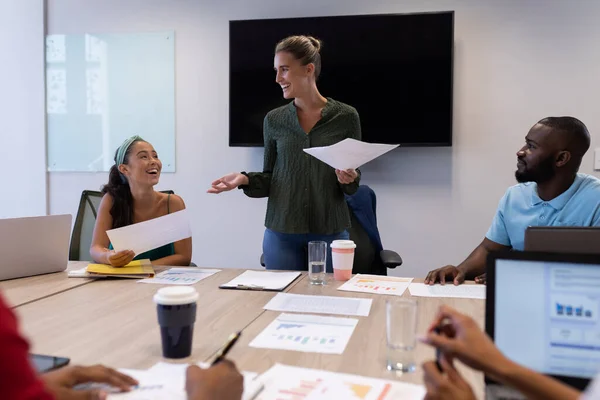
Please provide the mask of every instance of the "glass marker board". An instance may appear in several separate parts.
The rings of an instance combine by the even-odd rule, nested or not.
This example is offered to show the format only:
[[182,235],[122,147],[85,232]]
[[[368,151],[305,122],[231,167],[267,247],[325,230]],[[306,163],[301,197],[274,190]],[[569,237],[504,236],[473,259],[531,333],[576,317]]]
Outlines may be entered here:
[[163,162],[163,172],[175,172],[175,143],[174,32],[154,32],[152,33],[53,35],[46,36],[47,133],[48,171],[108,171],[114,163],[115,151],[123,140],[133,135],[138,135],[153,144]]

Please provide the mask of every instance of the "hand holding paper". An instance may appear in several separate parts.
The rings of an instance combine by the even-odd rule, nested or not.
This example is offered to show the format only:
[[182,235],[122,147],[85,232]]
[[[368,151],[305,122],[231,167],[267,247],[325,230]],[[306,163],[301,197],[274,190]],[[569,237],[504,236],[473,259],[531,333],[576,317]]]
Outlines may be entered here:
[[324,162],[334,168],[340,170],[355,169],[380,156],[390,151],[400,145],[374,144],[360,141],[349,138],[330,146],[318,147],[304,149],[305,152]]
[[120,251],[114,251],[109,254],[108,258],[108,262],[111,266],[116,267],[121,267],[126,265],[134,259],[135,255],[134,251],[128,250],[122,250]]
[[115,251],[128,250],[133,251],[136,255],[159,247],[174,242],[191,237],[191,231],[187,214],[186,209],[157,218],[116,229],[108,230],[107,233]]
[[355,181],[358,176],[358,174],[356,170],[355,169],[341,170],[336,169],[335,172],[339,182],[342,184],[349,184]]

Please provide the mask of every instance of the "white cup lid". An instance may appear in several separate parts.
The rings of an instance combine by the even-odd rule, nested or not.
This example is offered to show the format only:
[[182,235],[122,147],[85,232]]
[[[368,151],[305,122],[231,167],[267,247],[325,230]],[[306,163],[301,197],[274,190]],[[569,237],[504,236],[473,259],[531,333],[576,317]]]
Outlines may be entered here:
[[159,289],[153,298],[154,302],[158,304],[165,305],[179,305],[195,303],[198,299],[199,296],[195,288],[188,286],[172,286],[170,287],[166,287]]
[[330,246],[332,248],[345,249],[349,249],[356,248],[356,244],[351,240],[333,240]]

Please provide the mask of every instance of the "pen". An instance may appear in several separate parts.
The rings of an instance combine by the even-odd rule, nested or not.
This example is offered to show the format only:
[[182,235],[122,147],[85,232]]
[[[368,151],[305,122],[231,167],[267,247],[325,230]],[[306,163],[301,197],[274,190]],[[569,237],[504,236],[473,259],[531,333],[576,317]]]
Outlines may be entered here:
[[[443,370],[440,363],[441,357],[441,351],[439,347],[436,347],[435,353],[436,353],[435,357],[436,359],[435,363],[438,370],[438,371],[442,372]],[[442,334],[441,333],[441,327],[437,326],[439,327],[436,327],[432,330],[438,335]]]
[[216,356],[216,357],[211,364],[211,366],[215,366],[218,362],[222,361],[230,350],[237,341],[241,335],[241,331],[238,332],[230,335],[227,341],[224,345],[218,352]]
[[250,390],[248,396],[245,396],[243,397],[247,399],[245,400],[253,400],[262,392],[264,388],[264,384],[263,383],[259,383],[255,388],[252,388],[255,390]]

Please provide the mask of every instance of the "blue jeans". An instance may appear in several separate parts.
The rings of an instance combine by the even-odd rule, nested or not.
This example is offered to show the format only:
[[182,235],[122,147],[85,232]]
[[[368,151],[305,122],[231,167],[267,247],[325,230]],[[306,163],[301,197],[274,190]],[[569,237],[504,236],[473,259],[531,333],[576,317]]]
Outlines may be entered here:
[[349,233],[346,231],[336,234],[329,235],[307,234],[286,234],[266,229],[264,234],[263,245],[263,249],[264,261],[266,269],[308,271],[308,260],[307,249],[309,241],[324,241],[328,243],[327,265],[326,266],[327,272],[332,273],[331,250],[329,246],[333,240],[349,240]]

